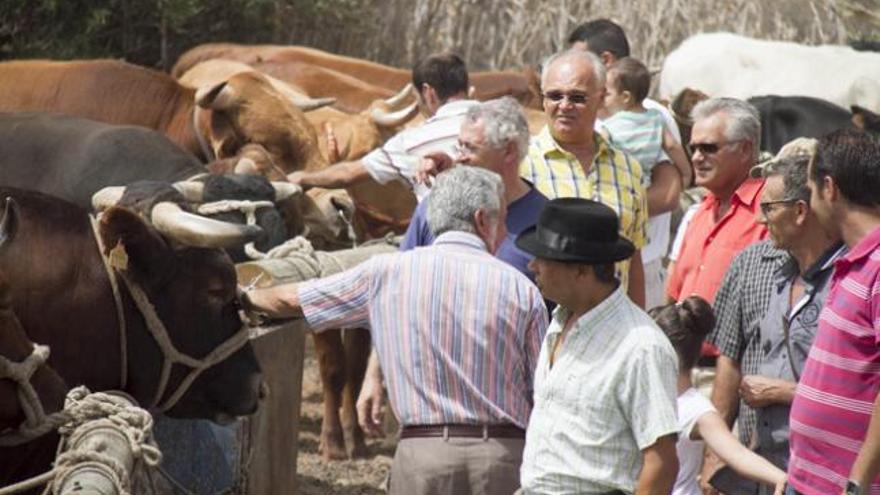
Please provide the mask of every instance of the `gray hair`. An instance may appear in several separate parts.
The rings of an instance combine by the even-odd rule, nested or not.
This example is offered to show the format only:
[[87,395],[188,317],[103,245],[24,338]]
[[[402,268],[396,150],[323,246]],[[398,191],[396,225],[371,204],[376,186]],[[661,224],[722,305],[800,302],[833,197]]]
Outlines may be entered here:
[[807,181],[809,163],[812,158],[808,155],[799,155],[780,158],[773,163],[772,167],[767,167],[764,177],[782,176],[783,180],[784,194],[783,199],[802,200],[809,203],[811,193]]
[[483,121],[484,136],[487,143],[492,149],[501,149],[510,142],[514,142],[517,147],[517,162],[521,161],[525,156],[527,152],[530,136],[528,124],[519,103],[509,95],[501,98],[487,101],[472,106],[467,112],[465,117],[467,122],[473,124],[479,121]]
[[725,138],[730,141],[747,140],[753,144],[754,160],[757,161],[760,152],[761,126],[759,113],[754,106],[745,101],[734,98],[722,97],[718,97],[705,100],[697,104],[692,111],[692,117],[694,121],[705,119],[722,112],[728,117],[725,132]]
[[578,49],[570,49],[561,51],[547,57],[542,64],[541,77],[541,81],[542,91],[544,84],[546,75],[550,66],[557,61],[562,59],[569,58],[581,59],[582,61],[586,61],[592,64],[594,76],[600,88],[604,88],[606,81],[606,69],[601,59],[594,53],[590,51]]
[[504,192],[503,182],[498,174],[478,167],[458,166],[438,175],[428,198],[427,221],[431,232],[436,236],[448,231],[458,231],[475,233],[474,216],[478,210],[483,210],[490,218],[497,219],[500,213]]

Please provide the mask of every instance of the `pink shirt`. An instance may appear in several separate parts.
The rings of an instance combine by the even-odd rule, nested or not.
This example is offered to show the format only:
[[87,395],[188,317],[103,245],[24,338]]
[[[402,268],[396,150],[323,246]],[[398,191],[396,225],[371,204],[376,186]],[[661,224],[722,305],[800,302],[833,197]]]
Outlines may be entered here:
[[[845,484],[852,466],[864,440],[880,385],[880,227],[861,240],[851,251],[836,262],[830,290],[820,317],[816,337],[807,359],[791,409],[790,422],[791,457],[789,464],[789,483],[798,491],[808,495],[839,494]],[[880,493],[880,476],[872,484],[870,493]]]

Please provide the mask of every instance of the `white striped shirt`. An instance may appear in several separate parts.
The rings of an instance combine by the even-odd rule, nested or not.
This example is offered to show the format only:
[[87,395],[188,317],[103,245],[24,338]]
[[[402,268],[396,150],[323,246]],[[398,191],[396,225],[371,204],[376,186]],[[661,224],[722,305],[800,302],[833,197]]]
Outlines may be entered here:
[[303,311],[310,326],[316,330],[345,327],[369,327],[385,378],[391,404],[402,425],[471,424],[491,424],[512,423],[525,429],[532,406],[533,372],[547,323],[546,309],[537,287],[516,269],[491,255],[477,236],[461,232],[449,232],[439,235],[433,245],[395,254],[377,256],[343,273],[301,284],[298,290]]
[[360,160],[370,175],[378,182],[384,184],[396,179],[401,180],[411,186],[419,202],[428,194],[429,190],[425,185],[415,183],[415,175],[422,157],[430,153],[441,152],[453,157],[461,124],[467,111],[480,102],[473,100],[457,100],[445,104],[438,109],[436,114],[417,127],[405,129],[387,141],[383,146],[372,151]]
[[535,373],[535,405],[529,422],[521,472],[521,483],[525,493],[559,494],[566,493],[596,494],[617,490],[633,493],[642,464],[642,450],[652,445],[661,437],[679,431],[676,411],[677,357],[668,339],[648,315],[629,300],[619,286],[615,292],[576,321],[561,345],[552,369],[549,365],[549,356],[571,312],[561,307],[557,308],[543,344]]

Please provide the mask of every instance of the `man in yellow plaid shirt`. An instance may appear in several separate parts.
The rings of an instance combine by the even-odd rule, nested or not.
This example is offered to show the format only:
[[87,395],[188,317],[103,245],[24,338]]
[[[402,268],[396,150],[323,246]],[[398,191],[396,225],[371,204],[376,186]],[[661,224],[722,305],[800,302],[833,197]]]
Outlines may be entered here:
[[556,54],[545,62],[541,79],[544,109],[550,123],[532,138],[527,155],[520,166],[520,174],[548,198],[577,197],[598,201],[612,208],[618,214],[621,235],[633,243],[636,249],[632,258],[617,264],[617,275],[624,285],[630,298],[644,308],[645,289],[641,250],[647,242],[646,225],[648,217],[647,199],[642,182],[642,170],[637,161],[614,147],[601,135],[593,130],[597,113],[602,104],[605,91],[605,68],[596,55],[582,50],[572,50]]

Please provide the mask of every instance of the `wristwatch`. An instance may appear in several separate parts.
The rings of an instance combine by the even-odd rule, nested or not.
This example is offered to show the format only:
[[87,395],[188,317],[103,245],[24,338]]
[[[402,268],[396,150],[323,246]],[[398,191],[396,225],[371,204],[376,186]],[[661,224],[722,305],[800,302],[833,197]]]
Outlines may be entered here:
[[844,491],[845,495],[866,495],[866,493],[858,483],[852,480],[848,480]]

